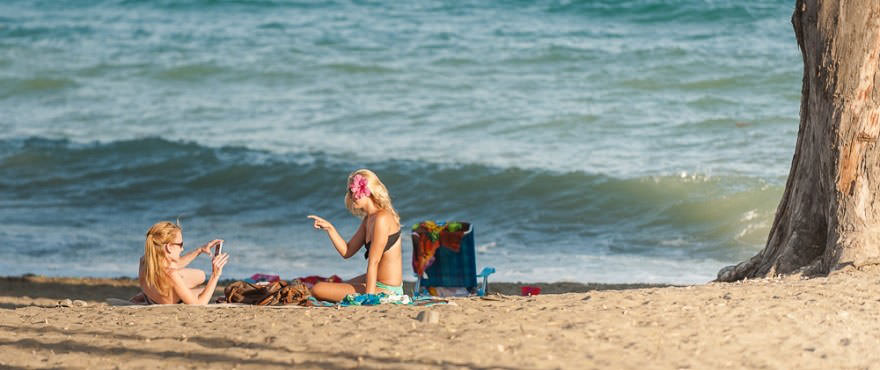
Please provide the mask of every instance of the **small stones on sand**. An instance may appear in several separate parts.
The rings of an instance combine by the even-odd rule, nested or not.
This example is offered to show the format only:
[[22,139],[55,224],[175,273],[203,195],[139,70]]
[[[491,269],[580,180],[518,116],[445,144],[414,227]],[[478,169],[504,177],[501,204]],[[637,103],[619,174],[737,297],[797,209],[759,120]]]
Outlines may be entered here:
[[72,300],[68,298],[68,299],[59,300],[57,303],[57,307],[87,307],[88,303],[84,301],[80,300]]
[[422,311],[417,315],[416,319],[423,322],[431,324],[435,324],[439,322],[439,312],[433,311]]

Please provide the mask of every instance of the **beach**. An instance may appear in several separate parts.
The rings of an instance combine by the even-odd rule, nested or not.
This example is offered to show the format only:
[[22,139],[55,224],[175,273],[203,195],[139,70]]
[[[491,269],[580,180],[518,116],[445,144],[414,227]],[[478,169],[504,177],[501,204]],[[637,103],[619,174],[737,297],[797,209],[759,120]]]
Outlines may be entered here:
[[[406,368],[543,369],[876,368],[880,270],[844,271],[820,278],[789,277],[708,284],[721,268],[749,259],[764,248],[781,202],[799,132],[804,60],[792,29],[793,2],[691,0],[486,2],[314,2],[217,0],[40,2],[9,0],[0,2],[0,279],[0,368]],[[221,285],[259,273],[290,279],[315,275],[351,278],[367,271],[368,259],[339,252],[307,215],[327,219],[346,241],[368,227],[348,209],[349,175],[364,167],[377,174],[372,201],[395,211],[404,279],[415,279],[413,227],[425,221],[470,223],[475,272],[492,267],[488,296],[450,299],[432,306],[388,305],[354,307],[126,306],[107,304],[136,294],[140,258],[163,245],[172,260],[218,238],[229,257]],[[180,239],[154,243],[144,232],[161,220],[181,225]],[[199,257],[187,267],[212,272],[210,258]],[[525,285],[540,295],[521,296]]]
[[[25,368],[67,367],[78,368],[284,368],[618,368],[704,369],[709,368],[805,368],[878,369],[877,332],[880,328],[879,271],[845,271],[829,277],[802,279],[797,277],[666,287],[613,286],[604,291],[597,285],[583,291],[522,297],[494,292],[483,298],[460,298],[428,307],[389,305],[331,308],[275,307],[149,306],[110,306],[103,302],[108,297],[126,297],[137,291],[134,281],[127,279],[13,277],[0,279],[0,367]],[[579,284],[547,284],[543,290],[578,290]],[[82,299],[88,306],[58,307],[61,299]],[[519,284],[497,284],[503,291]],[[419,317],[430,317],[436,313],[437,323]]]

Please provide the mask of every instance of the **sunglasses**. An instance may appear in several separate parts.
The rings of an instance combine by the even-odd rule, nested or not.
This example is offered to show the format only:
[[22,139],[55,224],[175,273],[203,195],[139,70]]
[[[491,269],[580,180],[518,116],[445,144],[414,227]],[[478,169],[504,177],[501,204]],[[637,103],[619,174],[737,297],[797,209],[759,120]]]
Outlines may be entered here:
[[169,245],[176,245],[180,247],[182,251],[184,248],[184,243],[182,242],[180,243],[169,243]]

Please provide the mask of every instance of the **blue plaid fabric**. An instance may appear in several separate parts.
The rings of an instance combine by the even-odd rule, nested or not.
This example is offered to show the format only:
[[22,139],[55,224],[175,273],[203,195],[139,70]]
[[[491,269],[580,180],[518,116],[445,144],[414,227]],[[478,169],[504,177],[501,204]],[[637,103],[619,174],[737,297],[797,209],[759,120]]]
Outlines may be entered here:
[[[456,252],[442,245],[437,250],[434,256],[435,260],[433,264],[426,269],[427,278],[421,277],[420,280],[421,287],[460,287],[473,288],[477,286],[476,273],[475,247],[473,226],[468,223],[462,222],[463,229],[467,230],[462,238],[460,246],[460,250]],[[413,247],[417,249],[418,243],[418,235],[413,233]]]

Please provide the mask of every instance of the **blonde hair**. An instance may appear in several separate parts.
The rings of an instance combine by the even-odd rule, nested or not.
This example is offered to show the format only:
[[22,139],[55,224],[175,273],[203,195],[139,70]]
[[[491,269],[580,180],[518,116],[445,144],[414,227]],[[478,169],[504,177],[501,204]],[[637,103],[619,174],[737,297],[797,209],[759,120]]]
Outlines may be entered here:
[[360,175],[367,180],[367,185],[370,191],[370,197],[379,209],[387,210],[391,212],[398,224],[400,223],[400,217],[392,205],[391,198],[386,187],[380,180],[376,174],[367,169],[359,169],[349,174],[346,189],[345,204],[347,209],[354,215],[362,218],[366,215],[363,211],[354,207],[354,201],[350,189],[353,179],[356,175]]
[[154,288],[163,295],[168,295],[170,292],[170,285],[167,274],[168,263],[164,247],[167,243],[173,243],[175,238],[182,233],[180,225],[166,221],[162,221],[155,224],[147,231],[144,252],[145,274],[144,278],[146,285]]

